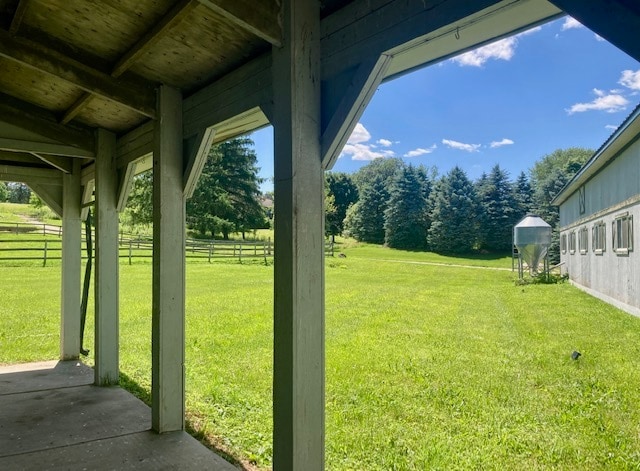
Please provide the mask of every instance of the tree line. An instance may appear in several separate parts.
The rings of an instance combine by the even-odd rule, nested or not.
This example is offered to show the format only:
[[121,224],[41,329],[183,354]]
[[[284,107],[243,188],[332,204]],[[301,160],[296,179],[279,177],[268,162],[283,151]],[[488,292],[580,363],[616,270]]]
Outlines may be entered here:
[[329,235],[345,234],[359,241],[386,245],[394,248],[414,250],[426,250],[446,254],[464,254],[476,251],[501,252],[512,250],[512,227],[528,213],[535,212],[555,229],[550,254],[552,261],[559,261],[558,238],[558,208],[551,206],[551,201],[593,153],[590,149],[571,148],[554,152],[538,160],[528,174],[521,172],[512,182],[508,173],[496,164],[489,173],[483,173],[479,179],[472,181],[462,169],[456,166],[444,175],[439,176],[436,169],[409,165],[397,158],[376,159],[353,174],[328,172],[326,179],[326,230]]
[[[363,242],[382,244],[398,249],[427,250],[445,254],[463,254],[475,251],[502,252],[512,250],[512,227],[529,212],[535,212],[554,228],[550,253],[552,262],[559,261],[558,209],[549,203],[594,152],[588,149],[572,148],[556,151],[539,159],[527,174],[522,171],[512,182],[508,173],[497,165],[473,182],[461,168],[455,167],[443,175],[438,175],[437,169],[410,165],[397,158],[376,159],[353,174],[327,171],[325,185],[325,227],[328,236],[345,235]],[[229,238],[229,234],[270,227],[273,208],[263,209],[257,158],[251,139],[243,137],[212,146],[193,196],[186,202],[187,226],[196,233],[205,236]],[[135,177],[127,206],[121,218],[131,226],[152,224],[153,175],[148,172]],[[19,203],[29,202],[31,192],[25,184],[0,182],[0,200]]]

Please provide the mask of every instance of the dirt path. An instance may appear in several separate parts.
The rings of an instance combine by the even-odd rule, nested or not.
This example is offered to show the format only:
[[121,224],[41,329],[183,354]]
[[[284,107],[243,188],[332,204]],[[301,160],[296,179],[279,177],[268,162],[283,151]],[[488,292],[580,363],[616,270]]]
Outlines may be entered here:
[[455,264],[434,262],[414,261],[406,260],[384,259],[367,259],[370,260],[382,262],[399,263],[422,265],[437,266],[457,268],[466,268],[488,270],[507,271],[511,271],[511,268],[491,267],[477,266],[469,265]]
[[28,224],[32,224],[36,226],[44,231],[49,234],[55,233],[56,234],[61,234],[61,227],[56,225],[46,224],[42,222],[42,221],[32,217],[23,215],[18,215],[23,221]]

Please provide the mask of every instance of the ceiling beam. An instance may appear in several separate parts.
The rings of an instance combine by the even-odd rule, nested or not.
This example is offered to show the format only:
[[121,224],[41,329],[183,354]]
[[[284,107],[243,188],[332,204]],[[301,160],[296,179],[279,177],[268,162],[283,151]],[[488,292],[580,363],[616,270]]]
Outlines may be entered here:
[[78,148],[78,155],[93,158],[95,146],[93,133],[88,129],[77,126],[67,126],[59,124],[52,113],[30,104],[0,93],[0,118],[9,123],[36,133],[47,139],[54,140],[67,145]]
[[0,181],[13,181],[28,184],[33,183],[51,185],[62,185],[62,174],[59,170],[28,167],[24,167],[8,165],[0,165]]
[[279,16],[280,9],[278,0],[264,0],[260,1],[250,0],[199,0],[199,2],[207,7],[214,12],[224,17],[240,27],[279,48],[282,44],[282,30],[280,25]]
[[152,47],[171,29],[180,23],[187,15],[193,11],[198,4],[197,0],[181,0],[169,10],[165,16],[148,31],[145,34],[134,46],[121,57],[114,67],[111,73],[112,77],[119,77],[127,70],[143,55]]
[[[130,68],[160,40],[169,30],[177,25],[199,4],[197,0],[181,0],[158,22],[134,45],[121,57],[113,68],[110,75],[114,78],[118,78]],[[61,120],[61,124],[66,124],[75,118],[86,106],[91,101],[93,94],[89,93],[85,93],[67,110]]]
[[0,57],[16,62],[22,65],[45,73],[68,82],[84,91],[118,103],[147,117],[155,118],[155,89],[151,83],[145,86],[127,80],[117,79],[82,63],[57,51],[25,39],[13,37],[7,32],[0,29]]
[[640,30],[640,6],[636,0],[548,0],[553,4],[608,41],[635,59],[640,61],[640,42],[637,37]]
[[31,154],[39,159],[44,162],[56,168],[64,173],[68,174],[72,173],[73,167],[73,161],[68,158],[52,155],[41,154],[33,152]]
[[19,0],[18,4],[10,25],[9,30],[9,34],[13,36],[17,34],[23,19],[28,6],[29,0]]
[[4,151],[0,150],[0,164],[7,165],[12,165],[16,163],[38,166],[43,168],[43,163],[41,160],[29,153],[17,152]]
[[84,151],[75,147],[69,146],[65,144],[60,144],[27,140],[4,138],[0,137],[0,150],[15,152],[41,153],[69,157],[84,157],[88,158],[92,156],[93,152]]

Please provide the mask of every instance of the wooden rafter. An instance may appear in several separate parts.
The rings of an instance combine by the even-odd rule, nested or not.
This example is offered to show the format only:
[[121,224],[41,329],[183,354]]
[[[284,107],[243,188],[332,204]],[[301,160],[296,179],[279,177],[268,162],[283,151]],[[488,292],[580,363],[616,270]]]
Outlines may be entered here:
[[218,14],[233,22],[235,24],[275,46],[280,47],[282,43],[282,30],[278,19],[279,13],[279,2],[272,0],[263,1],[245,0],[199,0],[199,2]]
[[41,160],[29,153],[23,152],[14,152],[4,151],[0,150],[0,161],[4,165],[26,164],[26,166],[33,166],[44,167],[43,163]]
[[53,155],[42,154],[34,152],[30,153],[39,159],[44,162],[56,168],[64,173],[69,174],[72,172],[73,166],[73,162],[71,159]]
[[10,25],[9,30],[9,35],[16,35],[19,29],[23,19],[28,6],[29,0],[19,0],[18,4]]
[[95,149],[94,138],[93,134],[90,130],[75,126],[65,126],[57,123],[53,114],[34,106],[3,94],[0,94],[0,117],[5,121],[17,126],[34,132],[42,136],[47,139],[51,139],[71,147],[79,149],[78,154],[87,157],[92,157]]
[[52,185],[62,185],[62,174],[59,170],[6,165],[0,165],[0,180],[20,182],[28,184],[32,183]]
[[152,118],[155,117],[155,90],[151,83],[145,86],[126,80],[114,78],[106,74],[48,47],[20,38],[14,37],[4,30],[0,30],[0,57],[19,63],[24,66],[46,73],[68,82],[88,92],[118,103],[141,114]]
[[[132,47],[121,57],[111,71],[111,77],[118,78],[131,67],[172,28],[181,22],[198,4],[198,0],[181,0],[158,22]],[[60,123],[66,124],[76,117],[92,99],[93,94],[89,93],[85,93],[66,111]]]

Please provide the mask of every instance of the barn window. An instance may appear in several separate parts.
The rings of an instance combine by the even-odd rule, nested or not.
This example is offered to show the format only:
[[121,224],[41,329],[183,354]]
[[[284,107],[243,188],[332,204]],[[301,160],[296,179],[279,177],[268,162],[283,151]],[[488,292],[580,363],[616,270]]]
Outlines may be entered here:
[[585,226],[579,230],[579,237],[578,241],[579,245],[579,251],[582,255],[587,254],[588,250],[588,228]]
[[586,202],[585,187],[583,184],[579,189],[579,211],[581,215],[585,213],[586,211]]
[[633,228],[632,224],[633,220],[631,215],[626,213],[616,217],[612,224],[612,234],[613,250],[619,254],[626,254],[633,249]]
[[562,233],[560,243],[561,241],[561,249],[562,253],[566,253],[567,251],[567,235]]
[[592,245],[593,251],[597,254],[601,254],[605,251],[606,245],[606,224],[602,221],[598,221],[600,222],[595,223],[592,229]]
[[576,249],[576,236],[575,231],[571,231],[569,235],[569,250],[570,254],[574,254]]

